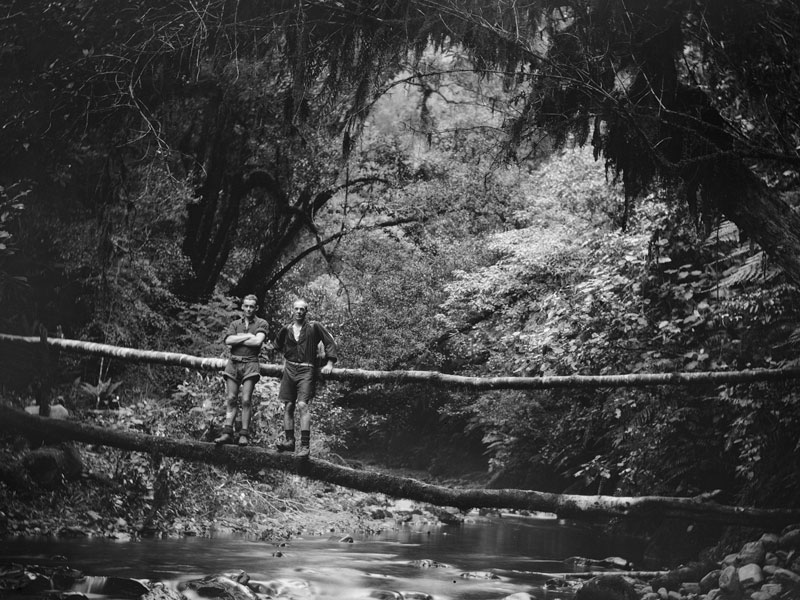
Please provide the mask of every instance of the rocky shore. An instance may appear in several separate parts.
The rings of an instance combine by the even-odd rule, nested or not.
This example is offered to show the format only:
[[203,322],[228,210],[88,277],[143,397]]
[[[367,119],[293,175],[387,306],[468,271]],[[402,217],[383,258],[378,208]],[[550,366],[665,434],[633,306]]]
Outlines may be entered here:
[[583,584],[575,595],[575,600],[800,600],[800,523],[785,528],[780,532],[766,532],[758,539],[744,543],[738,551],[727,555],[717,562],[706,560],[697,561],[666,572],[647,581],[620,575],[600,575]]

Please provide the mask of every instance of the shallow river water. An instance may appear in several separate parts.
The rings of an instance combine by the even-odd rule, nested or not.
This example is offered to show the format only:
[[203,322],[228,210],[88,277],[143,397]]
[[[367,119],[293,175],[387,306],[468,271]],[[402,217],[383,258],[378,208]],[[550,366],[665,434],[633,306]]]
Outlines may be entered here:
[[[406,598],[414,598],[412,591],[430,595],[435,600],[463,599],[476,600],[500,599],[522,591],[536,598],[570,598],[570,593],[545,589],[545,578],[534,573],[571,571],[563,560],[574,555],[597,559],[618,555],[637,563],[642,553],[641,541],[607,536],[596,528],[550,519],[505,516],[469,519],[461,525],[432,525],[411,522],[373,536],[354,536],[352,544],[337,538],[295,538],[282,547],[270,542],[231,538],[146,539],[131,541],[92,539],[3,541],[0,563],[19,562],[42,565],[56,556],[65,557],[67,565],[95,578],[120,577],[161,581],[171,587],[210,575],[242,570],[253,580],[271,582],[271,589],[284,589],[284,598],[357,599],[393,597],[386,592],[403,592]],[[427,560],[446,565],[438,568],[422,568],[413,561]],[[98,594],[97,598],[114,598],[113,594]],[[482,578],[489,572],[498,579]],[[89,583],[103,581],[89,577]],[[100,592],[102,585],[93,585]]]

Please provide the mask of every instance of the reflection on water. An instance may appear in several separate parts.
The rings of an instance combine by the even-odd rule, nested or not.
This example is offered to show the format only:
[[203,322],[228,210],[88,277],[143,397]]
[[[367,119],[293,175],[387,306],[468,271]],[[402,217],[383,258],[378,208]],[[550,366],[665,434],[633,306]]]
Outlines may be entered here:
[[[65,556],[69,565],[89,575],[145,579],[168,582],[172,585],[218,573],[243,570],[255,581],[281,581],[288,586],[295,586],[293,598],[321,598],[362,599],[379,590],[427,592],[437,600],[502,598],[516,592],[527,592],[538,598],[558,598],[559,594],[542,589],[544,580],[530,572],[562,572],[567,570],[561,561],[570,556],[597,558],[621,556],[637,562],[643,553],[639,542],[604,535],[597,529],[559,522],[518,517],[504,517],[480,520],[456,526],[438,526],[416,523],[371,536],[359,537],[351,544],[320,538],[295,538],[283,548],[269,542],[229,538],[146,539],[122,542],[107,540],[44,540],[6,541],[0,553],[0,563],[21,562],[47,565],[53,556]],[[421,558],[449,565],[445,568],[420,568],[410,563]],[[465,578],[462,573],[493,572],[500,574],[498,579]]]

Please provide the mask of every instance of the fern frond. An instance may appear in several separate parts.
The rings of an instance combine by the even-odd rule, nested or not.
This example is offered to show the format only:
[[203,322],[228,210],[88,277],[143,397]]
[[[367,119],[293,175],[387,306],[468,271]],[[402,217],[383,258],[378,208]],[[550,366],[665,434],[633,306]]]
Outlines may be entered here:
[[724,243],[739,243],[739,229],[737,225],[728,220],[722,220],[706,239],[704,242],[704,246],[711,247]]
[[724,272],[723,277],[710,291],[724,290],[739,286],[743,286],[757,282],[762,283],[770,281],[776,278],[781,273],[778,269],[772,266],[768,265],[766,255],[763,251],[759,251],[746,259],[742,264],[731,267]]

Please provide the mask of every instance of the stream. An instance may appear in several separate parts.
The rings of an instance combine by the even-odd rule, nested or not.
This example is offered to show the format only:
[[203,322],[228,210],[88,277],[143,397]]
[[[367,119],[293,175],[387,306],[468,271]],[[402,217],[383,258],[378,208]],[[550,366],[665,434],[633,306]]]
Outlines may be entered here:
[[[340,535],[332,538],[301,537],[284,544],[235,537],[127,540],[87,539],[44,539],[4,540],[0,554],[0,564],[65,564],[84,573],[88,577],[73,589],[93,598],[113,600],[132,597],[110,590],[105,578],[130,578],[157,581],[175,589],[183,583],[216,574],[244,571],[254,580],[264,583],[270,594],[264,597],[300,599],[422,598],[479,600],[500,599],[522,591],[535,598],[570,598],[573,594],[568,588],[545,586],[547,579],[534,573],[572,572],[566,557],[578,556],[599,559],[618,555],[636,563],[640,562],[644,541],[607,535],[598,528],[562,520],[505,515],[493,517],[470,517],[461,525],[432,525],[422,522],[405,523],[395,529],[368,536],[353,536],[351,543]],[[5,598],[24,597],[5,594]]]

